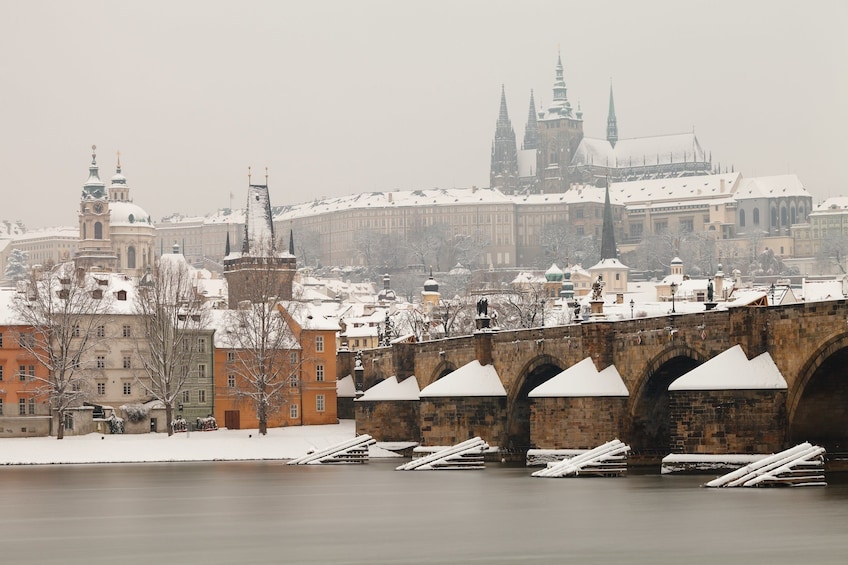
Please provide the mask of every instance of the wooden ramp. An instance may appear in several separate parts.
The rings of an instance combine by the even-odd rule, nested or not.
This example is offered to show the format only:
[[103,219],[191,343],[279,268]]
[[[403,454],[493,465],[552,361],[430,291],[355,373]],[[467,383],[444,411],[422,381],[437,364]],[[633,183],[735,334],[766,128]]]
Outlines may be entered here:
[[630,447],[619,440],[615,439],[600,446],[568,459],[555,463],[549,463],[547,467],[533,473],[533,477],[554,477],[599,476],[620,476],[626,473],[627,469],[626,458]]
[[478,436],[450,447],[438,451],[430,455],[414,459],[407,463],[396,468],[396,470],[460,470],[481,469],[485,468],[484,453],[489,449],[489,445]]
[[764,458],[724,475],[705,484],[706,487],[753,487],[776,486],[825,486],[824,467],[824,459],[825,449],[808,443],[802,443],[792,448]]
[[364,434],[319,451],[313,452],[299,458],[288,461],[288,465],[327,464],[352,463],[363,463],[368,460],[369,446],[377,443],[370,435]]

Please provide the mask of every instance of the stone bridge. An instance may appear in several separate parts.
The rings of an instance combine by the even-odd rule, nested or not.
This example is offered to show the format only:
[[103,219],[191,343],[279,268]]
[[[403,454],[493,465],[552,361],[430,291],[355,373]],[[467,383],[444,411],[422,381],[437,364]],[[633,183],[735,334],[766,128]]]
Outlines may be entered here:
[[[521,449],[546,446],[530,440],[530,390],[589,356],[599,371],[614,364],[630,393],[622,410],[620,438],[639,452],[682,452],[685,448],[672,442],[674,423],[670,409],[668,385],[682,375],[738,343],[749,358],[768,352],[789,386],[780,394],[776,413],[764,415],[775,448],[801,441],[815,441],[832,451],[846,451],[848,432],[848,300],[776,306],[740,307],[658,317],[586,322],[564,326],[512,331],[487,331],[468,336],[417,343],[399,343],[389,347],[363,351],[364,389],[390,376],[416,378],[421,389],[475,359],[494,366],[507,393],[501,435],[487,440]],[[353,374],[352,354],[340,356],[340,375]],[[757,415],[738,413],[736,418],[751,419]],[[593,414],[589,419],[602,419],[603,414]],[[423,437],[405,438],[420,441]]]

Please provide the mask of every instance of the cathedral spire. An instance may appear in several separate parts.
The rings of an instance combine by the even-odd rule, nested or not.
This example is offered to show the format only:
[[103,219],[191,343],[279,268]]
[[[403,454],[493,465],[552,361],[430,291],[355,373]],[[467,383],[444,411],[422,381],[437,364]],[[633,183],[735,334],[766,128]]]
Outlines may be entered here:
[[617,259],[616,243],[615,243],[613,219],[610,197],[609,179],[605,191],[605,200],[603,214],[601,253],[601,260],[608,259]]
[[538,145],[538,134],[537,111],[536,109],[533,90],[531,89],[528,118],[524,135],[523,149],[528,150],[536,149]]
[[295,251],[293,235],[293,229],[291,229],[290,232],[289,250],[289,254],[294,256],[295,255]]
[[511,193],[516,189],[518,177],[518,168],[517,151],[514,131],[509,119],[505,94],[505,88],[502,84],[499,114],[496,126],[495,138],[492,145],[490,173],[490,186]]
[[555,80],[553,90],[553,100],[548,112],[560,114],[564,116],[571,116],[572,110],[570,103],[567,98],[567,90],[564,78],[564,71],[560,53],[558,52],[558,56],[555,71]]
[[607,130],[607,139],[613,148],[618,140],[618,130],[614,104],[612,81],[610,81],[610,89],[609,104]]

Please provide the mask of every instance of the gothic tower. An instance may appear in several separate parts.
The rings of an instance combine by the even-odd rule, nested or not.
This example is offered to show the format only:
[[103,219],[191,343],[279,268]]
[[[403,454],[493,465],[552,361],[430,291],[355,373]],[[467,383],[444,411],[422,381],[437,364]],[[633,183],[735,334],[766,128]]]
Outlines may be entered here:
[[534,94],[533,90],[531,89],[528,118],[525,130],[524,139],[522,149],[527,150],[537,149],[539,136],[537,117],[537,110],[535,105]]
[[613,148],[618,140],[618,130],[614,104],[613,91],[612,83],[610,83],[610,88],[609,105],[607,125],[607,139]]
[[492,145],[490,175],[490,187],[499,189],[505,193],[510,194],[514,192],[517,186],[518,176],[518,165],[515,135],[508,114],[504,87],[502,86],[499,115],[496,126],[495,138]]
[[244,239],[241,252],[230,252],[224,259],[224,274],[228,287],[228,306],[233,310],[245,301],[252,302],[271,299],[284,300],[292,300],[292,286],[296,269],[296,261],[293,251],[293,232],[290,236],[289,253],[277,253],[266,173],[266,184],[251,184],[249,176]]
[[553,100],[546,112],[540,114],[538,121],[537,176],[544,192],[563,192],[568,189],[571,182],[568,169],[574,154],[583,136],[583,122],[581,110],[574,111],[568,99],[561,58],[558,54],[553,91]]

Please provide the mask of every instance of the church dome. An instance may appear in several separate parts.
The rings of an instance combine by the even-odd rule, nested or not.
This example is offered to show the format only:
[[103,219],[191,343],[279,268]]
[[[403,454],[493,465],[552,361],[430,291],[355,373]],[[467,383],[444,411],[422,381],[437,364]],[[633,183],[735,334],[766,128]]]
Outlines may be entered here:
[[152,219],[144,209],[134,203],[125,201],[119,201],[115,202],[110,202],[109,206],[110,212],[110,226],[125,225],[153,225]]
[[551,282],[560,282],[563,278],[563,271],[554,263],[545,273],[546,281]]

